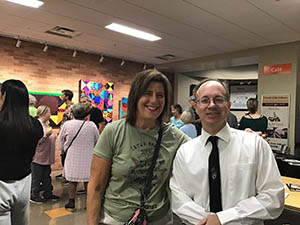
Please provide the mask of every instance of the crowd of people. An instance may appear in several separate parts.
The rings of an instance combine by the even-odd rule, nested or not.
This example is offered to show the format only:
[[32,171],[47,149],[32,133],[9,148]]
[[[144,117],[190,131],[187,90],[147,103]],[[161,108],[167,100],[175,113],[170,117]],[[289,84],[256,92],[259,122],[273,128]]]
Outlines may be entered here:
[[[247,103],[249,111],[238,123],[235,115],[229,112],[231,104],[227,87],[218,79],[205,79],[197,85],[192,96],[188,99],[189,107],[185,110],[178,104],[171,105],[171,86],[166,76],[156,69],[143,71],[137,74],[130,88],[128,99],[127,117],[105,125],[101,110],[93,107],[90,97],[83,94],[77,104],[72,103],[73,93],[69,90],[63,90],[62,99],[67,106],[57,138],[49,124],[50,108],[44,104],[33,110],[36,99],[29,97],[26,86],[20,80],[8,80],[3,83],[0,89],[0,137],[2,145],[0,163],[0,224],[19,225],[28,225],[29,200],[40,203],[50,200],[58,201],[60,197],[53,194],[53,188],[51,180],[51,165],[54,161],[56,140],[61,151],[63,168],[62,176],[68,183],[68,201],[65,205],[66,210],[72,211],[76,209],[75,199],[77,184],[82,181],[87,192],[86,212],[88,225],[96,225],[100,222],[105,225],[141,224],[158,225],[184,224],[189,225],[253,224],[262,225],[264,220],[277,218],[283,210],[284,188],[271,148],[259,134],[266,132],[265,118],[257,113],[257,99],[249,99]],[[168,117],[171,110],[172,118]]]

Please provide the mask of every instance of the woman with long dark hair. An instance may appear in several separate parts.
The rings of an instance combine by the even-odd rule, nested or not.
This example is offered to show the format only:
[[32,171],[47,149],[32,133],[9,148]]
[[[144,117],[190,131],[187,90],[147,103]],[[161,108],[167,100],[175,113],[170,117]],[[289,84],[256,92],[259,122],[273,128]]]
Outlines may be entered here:
[[0,224],[13,225],[27,225],[28,223],[29,202],[30,194],[31,172],[31,164],[38,141],[43,135],[43,130],[39,121],[29,116],[29,100],[27,88],[21,80],[6,80],[2,85],[0,93],[0,141],[1,139],[0,156]]

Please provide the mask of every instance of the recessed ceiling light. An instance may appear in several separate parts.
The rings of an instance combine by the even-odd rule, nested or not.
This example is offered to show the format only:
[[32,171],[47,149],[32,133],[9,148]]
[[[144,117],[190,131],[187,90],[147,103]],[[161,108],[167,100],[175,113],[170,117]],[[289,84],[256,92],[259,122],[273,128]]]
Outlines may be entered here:
[[118,24],[114,23],[111,24],[104,27],[106,28],[117,32],[118,32],[132,36],[138,38],[150,41],[156,41],[161,39],[161,38],[152,34],[145,32],[132,28]]
[[44,4],[42,1],[36,0],[6,0],[6,1],[22,5],[35,8],[38,8]]

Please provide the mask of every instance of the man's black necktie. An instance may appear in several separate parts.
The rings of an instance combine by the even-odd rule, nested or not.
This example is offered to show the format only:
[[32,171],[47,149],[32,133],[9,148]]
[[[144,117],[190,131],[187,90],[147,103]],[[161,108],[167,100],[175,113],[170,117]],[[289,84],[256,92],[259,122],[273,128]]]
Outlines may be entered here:
[[209,168],[208,172],[209,178],[209,184],[210,204],[210,212],[217,212],[222,211],[221,189],[220,165],[219,162],[219,152],[217,144],[218,138],[217,136],[210,136],[208,140],[212,143],[212,150],[209,157]]

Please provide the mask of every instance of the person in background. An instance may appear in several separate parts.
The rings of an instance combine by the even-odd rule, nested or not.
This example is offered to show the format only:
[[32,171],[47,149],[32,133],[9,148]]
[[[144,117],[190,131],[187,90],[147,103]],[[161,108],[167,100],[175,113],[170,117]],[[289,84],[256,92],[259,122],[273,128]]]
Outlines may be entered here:
[[182,145],[178,151],[174,160],[172,176],[170,182],[172,197],[172,205],[173,211],[188,224],[207,225],[236,224],[263,225],[263,220],[274,219],[280,215],[284,207],[284,188],[278,168],[270,146],[263,138],[256,134],[230,128],[226,120],[231,105],[228,89],[219,80],[211,79],[205,79],[196,88],[197,104],[196,109],[202,121],[203,129],[201,136]]
[[34,96],[30,94],[29,97],[29,115],[33,117],[36,117],[37,115],[37,108],[35,106],[37,100],[36,100],[35,96]]
[[196,102],[196,97],[192,95],[192,96],[189,97],[189,102],[188,100],[189,106],[185,111],[187,111],[191,113],[193,117],[194,122],[195,121],[197,116],[195,108],[195,103],[196,105],[195,100]]
[[237,118],[233,113],[229,111],[227,115],[227,123],[228,123],[230,127],[237,129],[238,129],[238,123]]
[[89,118],[90,121],[94,122],[97,127],[99,131],[99,134],[101,134],[105,126],[105,123],[102,112],[101,110],[92,106],[92,102],[89,96],[85,95],[82,95],[80,98],[80,103],[81,103],[85,104],[87,112],[89,112],[90,117]]
[[[53,132],[51,127],[47,124],[50,118],[51,113],[49,107],[44,105],[40,105],[37,110],[37,117],[41,124],[42,124],[44,135],[38,143],[31,167],[32,169],[32,173],[31,196],[30,201],[36,203],[42,203],[46,201],[44,200],[58,201],[59,197],[53,194],[53,188],[51,178],[51,166],[55,161],[55,146],[56,136]],[[43,192],[43,198],[40,197],[40,192],[42,188]]]
[[258,103],[258,101],[254,98],[249,98],[247,101],[247,107],[249,111],[246,115],[241,118],[239,126],[239,129],[244,130],[248,128],[249,128],[254,131],[259,132],[259,131],[263,133],[264,134],[266,133],[268,124],[268,121],[266,117],[257,113]]
[[197,136],[201,134],[202,128],[201,120],[199,116],[196,112],[196,108],[195,110],[196,104],[196,98],[194,95],[190,96],[189,101],[189,107],[185,110],[192,113],[193,119],[192,123],[194,124],[197,130]]
[[65,122],[59,134],[58,139],[58,147],[64,151],[68,150],[66,156],[64,168],[64,175],[67,181],[69,181],[68,194],[69,192],[69,202],[65,205],[65,209],[71,211],[75,211],[76,208],[75,203],[75,197],[77,185],[78,182],[83,182],[86,190],[90,178],[90,174],[91,162],[93,153],[93,149],[98,139],[99,135],[98,129],[95,124],[91,121],[86,121],[88,114],[85,105],[81,103],[77,103],[72,106],[73,110],[73,115],[75,119],[71,120]]
[[104,215],[101,219],[103,224],[115,225],[124,224],[130,217],[140,203],[141,194],[153,155],[155,146],[158,138],[158,131],[162,129],[162,138],[158,158],[154,168],[151,189],[145,200],[145,206],[149,224],[162,225],[167,225],[172,224],[172,213],[170,209],[169,187],[168,183],[171,171],[172,162],[177,150],[181,144],[189,140],[189,137],[169,123],[163,123],[164,115],[168,115],[171,90],[170,84],[166,76],[154,69],[155,70],[145,70],[138,73],[130,88],[128,99],[128,109],[126,118],[115,121],[107,125],[103,131],[95,147],[91,170],[91,178],[88,186],[87,199],[87,225],[99,225],[100,211],[104,210]]
[[181,117],[180,117],[184,124],[185,125],[181,127],[180,130],[186,134],[192,139],[197,137],[197,131],[195,125],[191,123],[193,120],[192,114],[189,112],[188,111],[184,111],[181,115]]
[[65,121],[73,119],[72,112],[72,107],[73,103],[72,100],[73,96],[73,92],[70,90],[67,89],[62,91],[62,95],[61,97],[62,101],[66,104],[66,107],[63,115],[62,122],[66,122]]
[[[61,98],[64,104],[65,102],[66,106],[65,110],[63,114],[62,120],[60,125],[62,126],[66,121],[73,119],[72,108],[73,103],[72,100],[73,96],[73,92],[70,90],[66,89],[62,91],[62,95]],[[56,179],[62,179],[62,183],[63,185],[67,185],[68,183],[66,179],[64,178],[62,174],[60,174],[56,176]],[[63,152],[61,152],[61,161],[62,167],[64,167],[64,163],[65,159],[63,156],[64,156]]]
[[29,100],[27,88],[22,81],[10,79],[12,80],[6,80],[2,85],[0,93],[0,134],[1,146],[0,169],[0,225],[29,225],[29,220],[28,222],[31,178],[31,164],[38,141],[43,135],[43,129],[39,121],[29,115]]
[[[102,111],[98,108],[96,108],[92,106],[92,102],[89,96],[85,95],[81,95],[80,98],[79,102],[85,104],[87,112],[89,113],[89,120],[93,122],[94,122],[98,129],[99,133],[100,134],[101,134],[105,126],[105,121],[103,117]],[[77,191],[76,194],[80,195],[81,194],[86,194],[86,190],[85,189],[81,189]]]
[[170,119],[170,123],[176,127],[179,128],[181,128],[184,124],[180,118],[180,117],[182,113],[182,108],[180,104],[175,104],[171,106],[171,111],[173,116]]

